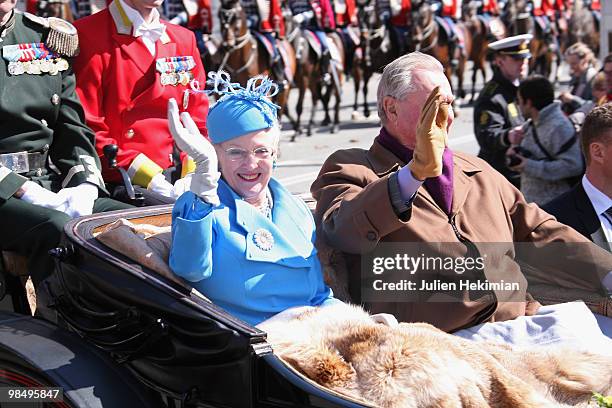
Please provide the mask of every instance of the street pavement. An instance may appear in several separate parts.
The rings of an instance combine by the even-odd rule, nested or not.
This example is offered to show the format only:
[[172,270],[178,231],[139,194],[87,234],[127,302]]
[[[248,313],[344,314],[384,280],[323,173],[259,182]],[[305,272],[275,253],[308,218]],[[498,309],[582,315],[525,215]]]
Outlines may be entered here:
[[[368,98],[371,114],[370,118],[352,119],[354,92],[352,78],[344,83],[340,117],[340,131],[335,134],[330,133],[330,127],[318,126],[324,117],[320,102],[315,117],[315,124],[312,137],[308,137],[304,134],[298,137],[294,143],[290,141],[293,131],[288,120],[283,118],[283,130],[281,139],[278,166],[273,175],[294,194],[308,193],[325,159],[336,150],[350,148],[369,148],[379,129],[380,124],[376,112],[376,89],[380,76],[375,74],[370,81]],[[477,154],[479,149],[473,131],[473,108],[469,103],[469,97],[458,101],[459,109],[449,135],[449,144],[453,150]],[[292,90],[289,105],[290,111],[294,113],[298,90]],[[302,119],[304,130],[311,108],[306,103]],[[562,66],[560,78],[562,84],[567,84],[567,68]],[[467,69],[465,89],[471,90],[471,71]],[[483,83],[481,79],[475,83],[477,92],[482,88]],[[310,102],[310,96],[306,95],[305,102]],[[566,85],[560,85],[557,90],[564,89]],[[492,74],[489,70],[487,78],[491,78]],[[360,101],[364,100],[360,94]]]

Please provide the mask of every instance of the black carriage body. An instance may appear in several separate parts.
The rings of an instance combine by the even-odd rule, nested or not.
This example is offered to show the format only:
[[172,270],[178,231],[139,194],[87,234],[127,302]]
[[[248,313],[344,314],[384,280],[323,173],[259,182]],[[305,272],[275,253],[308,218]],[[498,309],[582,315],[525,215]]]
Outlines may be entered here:
[[189,286],[168,280],[104,246],[93,237],[95,229],[121,218],[132,220],[169,216],[172,207],[164,206],[102,214],[72,221],[67,226],[57,259],[56,276],[49,287],[61,325],[107,353],[119,364],[124,366],[142,383],[160,393],[165,404],[171,406],[230,407],[358,407],[362,406],[316,385],[285,365],[272,351],[264,332],[232,316],[191,290]]

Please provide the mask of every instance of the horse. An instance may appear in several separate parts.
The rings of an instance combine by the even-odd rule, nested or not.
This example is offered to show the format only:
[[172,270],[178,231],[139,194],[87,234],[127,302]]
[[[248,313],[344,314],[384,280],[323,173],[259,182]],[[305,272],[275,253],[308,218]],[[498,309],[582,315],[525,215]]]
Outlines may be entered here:
[[[452,87],[452,76],[454,73],[457,77],[456,95],[462,98],[465,94],[463,87],[463,77],[467,61],[467,57],[471,52],[472,45],[471,40],[472,38],[465,25],[461,23],[456,24],[458,30],[462,33],[464,41],[464,52],[460,52],[456,69],[454,72],[451,62],[453,58],[448,36],[436,20],[433,10],[430,4],[427,0],[422,0],[417,2],[413,2],[412,37],[417,45],[416,50],[430,55],[436,58],[443,65],[445,74]],[[456,112],[459,110],[454,105]]]
[[[334,63],[336,78],[328,85],[321,82],[321,100],[323,105],[325,116],[321,124],[323,126],[331,125],[330,132],[333,134],[339,132],[339,116],[341,101],[342,87],[344,75],[344,71],[346,66],[346,58],[344,50],[344,42],[337,32],[327,34],[328,41],[331,46],[336,48],[332,51],[332,59],[330,62],[330,72]],[[332,122],[329,112],[329,104],[332,94],[335,98],[334,113],[334,118]]]
[[582,1],[578,0],[574,2],[571,16],[568,23],[568,40],[566,46],[566,48],[577,42],[584,42],[593,51],[595,55],[599,55],[599,49],[600,45],[599,40],[600,36],[596,22],[596,20],[591,11],[584,5]]
[[[274,102],[280,106],[279,117],[285,112],[290,89],[289,84],[282,78],[276,78],[271,67],[270,57],[264,47],[250,31],[247,24],[246,13],[239,0],[222,0],[219,12],[222,42],[219,51],[223,57],[217,69],[226,71],[231,75],[233,80],[245,85],[249,78],[260,74],[268,75],[279,83],[279,91]],[[284,39],[277,42],[280,54],[285,56],[286,68],[293,77],[296,71],[294,48]]]
[[75,20],[71,8],[71,0],[41,0],[37,2],[37,12],[36,14],[42,17],[54,17],[63,19],[69,22],[73,22]]
[[[397,58],[399,54],[396,49],[392,45],[389,32],[376,11],[373,0],[357,0],[356,2],[358,17],[358,21],[360,32],[360,47],[361,58],[354,62],[354,90],[353,119],[359,116],[358,109],[359,91],[362,90],[363,96],[363,111],[366,118],[370,117],[370,109],[368,103],[368,84],[371,77],[375,72],[381,72],[383,67]],[[362,81],[364,87],[360,90]]]
[[[294,133],[290,141],[295,141],[297,137],[303,133],[301,126],[301,116],[303,112],[303,104],[307,89],[310,92],[311,100],[312,105],[308,122],[306,128],[306,135],[311,137],[315,114],[318,101],[324,95],[323,91],[320,49],[315,45],[316,41],[311,40],[314,34],[308,33],[306,29],[296,26],[288,37],[295,50],[297,68],[295,78],[295,84],[299,91],[296,106],[296,117],[292,122],[294,129]],[[325,92],[327,98],[324,102],[324,107],[327,108],[331,95],[332,90],[326,87]],[[333,83],[337,93],[337,112],[339,112],[339,97],[341,84]],[[343,71],[342,67],[336,66],[338,82]],[[331,123],[328,112],[326,110],[326,120],[323,122]],[[340,44],[340,50],[343,50],[340,38],[336,37]],[[336,113],[335,122],[336,123],[340,113]],[[332,130],[338,131],[337,124]],[[329,65],[330,66],[336,62],[332,60]],[[328,35],[329,44],[332,40]]]

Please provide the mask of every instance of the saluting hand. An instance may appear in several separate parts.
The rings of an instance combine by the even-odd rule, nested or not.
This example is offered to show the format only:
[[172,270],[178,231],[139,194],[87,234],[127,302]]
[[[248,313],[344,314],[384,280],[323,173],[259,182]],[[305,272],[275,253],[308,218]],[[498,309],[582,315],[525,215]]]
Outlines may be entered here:
[[416,143],[412,160],[408,165],[414,177],[420,180],[424,180],[427,178],[441,176],[443,168],[443,155],[447,142],[447,128],[449,113],[449,102],[442,96],[439,85],[430,94],[422,109],[416,132]]
[[196,169],[192,178],[191,183],[190,190],[205,201],[214,205],[218,205],[219,201],[216,191],[218,179],[221,177],[218,171],[218,161],[215,150],[211,143],[202,135],[190,115],[186,112],[179,114],[178,106],[175,99],[171,98],[168,102],[168,114],[169,128],[175,142],[179,148],[193,158],[196,164]]

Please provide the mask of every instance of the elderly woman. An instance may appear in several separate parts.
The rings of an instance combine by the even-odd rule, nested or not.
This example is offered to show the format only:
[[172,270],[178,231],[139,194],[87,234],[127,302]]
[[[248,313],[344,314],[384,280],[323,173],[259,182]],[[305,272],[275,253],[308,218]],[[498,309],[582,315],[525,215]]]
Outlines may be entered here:
[[194,287],[210,298],[215,303],[246,322],[255,325],[288,308],[299,306],[319,306],[341,301],[334,298],[330,289],[323,281],[321,268],[314,245],[315,229],[313,218],[305,203],[296,198],[272,177],[278,148],[280,133],[276,112],[277,107],[267,99],[275,93],[276,85],[266,78],[258,77],[250,80],[245,89],[230,83],[226,73],[211,73],[215,81],[215,91],[224,95],[209,111],[207,124],[211,145],[200,133],[188,113],[179,114],[175,100],[169,102],[169,125],[177,145],[195,160],[197,167],[192,179],[190,191],[183,194],[176,202],[172,214],[173,242],[170,255],[170,268],[179,276],[193,283]]

